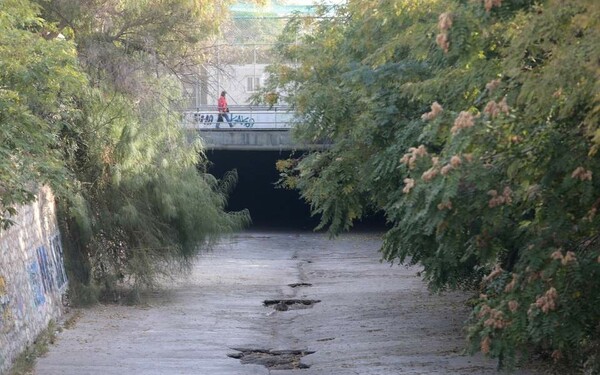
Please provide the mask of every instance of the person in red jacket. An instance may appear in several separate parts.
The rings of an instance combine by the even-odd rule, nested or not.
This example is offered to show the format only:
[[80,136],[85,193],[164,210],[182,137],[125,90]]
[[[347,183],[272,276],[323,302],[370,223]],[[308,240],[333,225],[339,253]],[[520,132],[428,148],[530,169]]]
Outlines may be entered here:
[[226,98],[226,91],[222,91],[220,96],[218,100],[218,110],[219,114],[217,120],[217,128],[219,128],[219,123],[223,121],[223,117],[227,121],[230,127],[233,127],[229,113],[229,110]]

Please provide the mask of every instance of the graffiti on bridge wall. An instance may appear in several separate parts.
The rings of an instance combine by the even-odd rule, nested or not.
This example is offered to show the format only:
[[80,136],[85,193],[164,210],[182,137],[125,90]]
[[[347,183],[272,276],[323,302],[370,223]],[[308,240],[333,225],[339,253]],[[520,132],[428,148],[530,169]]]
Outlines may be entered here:
[[202,125],[212,125],[214,120],[215,120],[215,116],[211,114],[205,114],[197,112],[193,114],[195,124],[196,123]]
[[5,278],[2,276],[0,276],[0,333],[7,333],[13,328],[14,324],[14,317],[11,310],[10,305],[10,298],[8,294],[7,289]]
[[[194,121],[196,124],[204,126],[213,126],[218,127],[218,122],[227,122],[218,115],[195,112],[193,115]],[[242,115],[234,115],[230,113],[231,122],[234,126],[237,125],[243,126],[247,128],[253,127],[255,120],[252,116]]]
[[238,123],[247,128],[249,128],[253,126],[255,121],[252,117],[248,116],[238,115],[232,115],[231,119],[233,124]]

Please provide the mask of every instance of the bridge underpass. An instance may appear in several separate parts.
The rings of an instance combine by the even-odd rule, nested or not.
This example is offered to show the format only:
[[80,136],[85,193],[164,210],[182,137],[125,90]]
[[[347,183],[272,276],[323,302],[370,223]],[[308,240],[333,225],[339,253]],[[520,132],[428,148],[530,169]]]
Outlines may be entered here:
[[[236,169],[238,173],[238,183],[230,197],[227,209],[233,211],[249,209],[253,221],[251,229],[311,230],[315,228],[319,221],[319,217],[311,217],[308,204],[302,200],[298,191],[278,188],[274,185],[279,177],[275,164],[277,160],[287,158],[291,155],[291,151],[268,151],[214,150],[206,152],[210,163],[209,172],[220,179],[227,171]],[[381,230],[385,228],[385,221],[382,214],[370,216],[356,223],[354,229],[362,231],[369,230]]]
[[250,211],[253,222],[252,228],[271,228],[311,230],[318,224],[318,219],[310,216],[309,206],[300,197],[298,191],[276,188],[275,183],[278,179],[278,173],[275,167],[276,160],[288,158],[292,152],[288,151],[211,150],[206,153],[210,163],[209,172],[220,179],[227,171],[236,169],[238,174],[238,183],[230,197],[227,209],[233,211],[241,210],[246,208]]
[[[253,221],[252,228],[306,230],[312,230],[319,222],[320,217],[311,217],[309,206],[301,198],[298,191],[277,188],[276,183],[280,176],[275,167],[277,160],[288,158],[293,155],[297,156],[304,150],[324,148],[328,145],[324,143],[307,145],[295,142],[290,135],[293,114],[285,107],[265,107],[237,106],[231,107],[232,127],[226,122],[217,122],[218,114],[213,107],[202,108],[184,113],[184,124],[191,137],[201,137],[210,163],[208,172],[221,179],[227,171],[237,170],[239,182],[230,196],[227,209],[231,211],[249,210]],[[357,227],[361,229],[382,229],[385,225],[381,215],[375,215],[358,223]]]

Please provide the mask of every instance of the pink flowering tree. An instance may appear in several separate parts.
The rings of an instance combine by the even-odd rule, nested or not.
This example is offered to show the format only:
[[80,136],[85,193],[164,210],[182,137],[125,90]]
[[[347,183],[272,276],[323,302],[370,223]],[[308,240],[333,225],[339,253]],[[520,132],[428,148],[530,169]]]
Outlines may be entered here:
[[349,228],[354,220],[373,210],[383,210],[390,225],[381,251],[385,260],[424,265],[424,277],[434,290],[463,288],[477,292],[468,329],[472,349],[500,359],[501,365],[511,365],[533,353],[542,353],[549,360],[599,372],[600,354],[600,264],[599,219],[600,194],[598,148],[600,144],[600,68],[600,7],[592,0],[557,1],[496,0],[432,3],[416,7],[412,1],[372,1],[351,1],[337,12],[337,17],[290,23],[288,39],[303,25],[309,29],[298,43],[282,43],[280,53],[285,59],[299,62],[294,68],[284,63],[271,67],[274,77],[268,92],[281,90],[299,114],[297,136],[305,141],[330,140],[333,147],[280,164],[283,181],[301,193],[333,234]]

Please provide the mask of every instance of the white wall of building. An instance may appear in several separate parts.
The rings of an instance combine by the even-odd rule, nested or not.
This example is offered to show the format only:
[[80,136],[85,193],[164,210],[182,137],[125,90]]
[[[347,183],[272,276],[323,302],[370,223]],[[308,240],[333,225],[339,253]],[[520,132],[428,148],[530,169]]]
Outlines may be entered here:
[[214,105],[215,111],[217,107],[217,101],[220,95],[221,91],[226,91],[229,106],[246,106],[251,104],[251,96],[257,92],[264,84],[268,76],[265,70],[268,64],[246,64],[244,65],[233,65],[223,66],[219,69],[213,68],[207,70],[207,75],[200,78],[198,84],[191,90],[189,90],[191,95],[189,109]]

